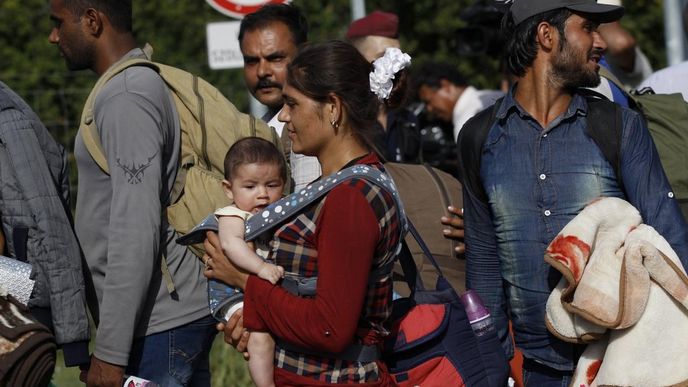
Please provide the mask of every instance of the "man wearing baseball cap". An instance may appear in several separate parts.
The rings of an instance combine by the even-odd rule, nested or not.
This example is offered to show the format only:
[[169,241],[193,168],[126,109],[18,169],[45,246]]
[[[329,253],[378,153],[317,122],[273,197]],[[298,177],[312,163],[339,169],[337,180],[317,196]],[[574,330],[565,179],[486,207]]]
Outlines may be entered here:
[[[502,100],[486,111],[490,120],[482,113],[468,122],[459,133],[459,144],[464,194],[467,287],[477,291],[490,309],[506,352],[511,356],[513,351],[507,323],[512,322],[515,344],[524,354],[524,381],[526,386],[567,386],[583,347],[561,341],[548,332],[544,320],[547,298],[562,276],[543,260],[545,249],[563,227],[588,204],[600,197],[609,196],[624,198],[638,209],[645,223],[652,226],[671,244],[685,266],[688,259],[688,230],[660,163],[656,149],[641,117],[631,110],[620,108],[621,132],[618,166],[623,182],[618,179],[614,168],[587,132],[588,100],[579,89],[599,85],[599,62],[606,48],[597,28],[599,24],[618,20],[623,14],[623,7],[599,4],[594,0],[515,0],[503,22],[507,68],[519,80]],[[609,114],[616,114],[616,108],[608,101],[609,105]]]

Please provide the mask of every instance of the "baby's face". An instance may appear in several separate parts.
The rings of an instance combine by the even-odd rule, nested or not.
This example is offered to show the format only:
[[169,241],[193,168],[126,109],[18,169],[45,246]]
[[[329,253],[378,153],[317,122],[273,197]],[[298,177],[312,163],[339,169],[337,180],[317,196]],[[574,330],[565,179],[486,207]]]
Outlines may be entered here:
[[231,193],[235,206],[240,209],[255,214],[261,211],[269,204],[281,198],[284,187],[284,182],[280,175],[279,166],[271,163],[251,163],[241,165],[236,168],[234,175],[228,183],[226,187]]

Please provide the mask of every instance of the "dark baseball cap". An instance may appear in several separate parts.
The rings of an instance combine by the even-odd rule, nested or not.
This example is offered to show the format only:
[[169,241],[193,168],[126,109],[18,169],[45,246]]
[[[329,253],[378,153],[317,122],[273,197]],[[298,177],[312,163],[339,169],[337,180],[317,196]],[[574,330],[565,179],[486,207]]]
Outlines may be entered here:
[[510,12],[516,25],[533,16],[552,10],[563,8],[588,15],[590,19],[602,23],[606,23],[618,20],[624,15],[624,8],[620,6],[602,4],[598,4],[596,0],[514,0],[510,8]]

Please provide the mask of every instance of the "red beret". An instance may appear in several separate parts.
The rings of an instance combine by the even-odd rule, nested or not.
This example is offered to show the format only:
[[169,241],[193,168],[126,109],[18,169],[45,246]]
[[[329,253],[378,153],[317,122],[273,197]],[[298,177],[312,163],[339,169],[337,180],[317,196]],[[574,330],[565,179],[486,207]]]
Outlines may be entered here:
[[346,34],[346,38],[349,39],[368,36],[379,36],[397,39],[398,35],[398,17],[396,14],[379,11],[374,11],[368,15],[352,22],[349,27]]

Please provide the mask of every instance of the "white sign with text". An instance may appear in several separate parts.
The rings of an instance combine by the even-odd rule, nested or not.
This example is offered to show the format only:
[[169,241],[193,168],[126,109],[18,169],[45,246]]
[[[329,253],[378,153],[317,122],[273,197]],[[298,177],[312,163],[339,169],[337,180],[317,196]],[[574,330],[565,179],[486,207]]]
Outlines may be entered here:
[[207,39],[208,59],[209,67],[214,70],[220,69],[243,68],[243,57],[239,47],[238,36],[240,25],[240,21],[231,21],[229,22],[207,23]]

